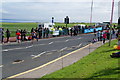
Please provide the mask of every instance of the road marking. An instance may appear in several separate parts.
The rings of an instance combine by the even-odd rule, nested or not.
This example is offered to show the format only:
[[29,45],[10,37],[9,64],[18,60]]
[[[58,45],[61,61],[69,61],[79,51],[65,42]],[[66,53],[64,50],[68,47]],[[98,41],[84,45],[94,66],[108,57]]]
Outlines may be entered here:
[[70,41],[69,40],[69,39],[65,41],[66,42]]
[[54,43],[52,42],[48,43],[50,44]]
[[51,50],[51,52],[54,52],[58,50],[56,50]]
[[45,54],[47,55],[54,54],[51,52],[49,53]]
[[0,65],[0,68],[4,67],[2,66],[4,65]]
[[81,42],[77,47],[79,47],[83,44]]
[[60,52],[68,48],[66,47],[65,47],[61,49]]
[[80,38],[82,37],[78,38],[78,39],[82,39]]
[[33,59],[37,58],[46,53],[46,52],[47,51],[43,52],[37,55],[32,55],[30,56],[35,56],[31,58]]
[[27,47],[21,47],[23,48],[19,48],[7,49],[1,51],[7,51],[14,50],[23,49]]
[[74,53],[87,47],[90,45],[92,44],[90,44],[86,46],[81,48],[69,53],[58,58],[47,63],[40,66],[27,71],[14,75],[6,78],[7,79],[12,78],[16,78],[16,77],[30,72],[40,69],[44,67],[57,61],[61,59],[70,55]]
[[32,45],[25,48],[30,48],[34,46]]
[[9,50],[5,49],[7,50],[1,50],[7,52]]

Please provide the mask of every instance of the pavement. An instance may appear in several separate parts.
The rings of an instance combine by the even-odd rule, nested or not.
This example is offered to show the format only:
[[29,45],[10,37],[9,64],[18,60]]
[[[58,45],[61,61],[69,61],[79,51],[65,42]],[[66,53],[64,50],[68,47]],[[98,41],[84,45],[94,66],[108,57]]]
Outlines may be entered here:
[[20,78],[20,80],[26,80],[22,78],[32,78],[32,80],[35,80],[35,78],[39,78],[43,76],[51,73],[61,69],[64,67],[68,66],[76,62],[85,56],[86,56],[90,53],[94,51],[96,49],[102,45],[103,45],[102,42],[98,42],[93,44],[91,43],[86,46],[74,51],[67,54],[56,59],[45,64],[43,64],[43,65],[38,67],[24,72],[13,76],[7,78],[12,78],[12,79],[9,80],[13,80],[13,78]]

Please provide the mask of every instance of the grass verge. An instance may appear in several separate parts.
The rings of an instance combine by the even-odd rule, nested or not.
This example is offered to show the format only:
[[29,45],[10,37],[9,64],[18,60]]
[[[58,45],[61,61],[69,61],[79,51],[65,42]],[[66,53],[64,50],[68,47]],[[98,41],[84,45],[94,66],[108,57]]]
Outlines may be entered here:
[[114,50],[113,46],[116,45],[117,41],[118,40],[113,40],[115,41],[112,41],[111,45],[109,48],[108,43],[105,44],[98,48],[94,51],[88,55],[77,62],[69,66],[57,71],[53,73],[42,77],[43,78],[37,79],[40,80],[60,80],[64,78],[85,78],[93,80],[93,79],[98,78],[118,78],[120,75],[120,69],[119,62],[120,58],[111,58],[110,55],[112,53],[120,51],[118,50]]

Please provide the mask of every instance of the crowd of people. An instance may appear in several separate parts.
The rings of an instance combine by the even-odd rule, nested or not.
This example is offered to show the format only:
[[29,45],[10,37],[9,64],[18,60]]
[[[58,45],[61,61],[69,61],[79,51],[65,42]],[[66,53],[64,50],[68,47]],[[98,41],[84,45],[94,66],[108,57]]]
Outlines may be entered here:
[[[58,36],[66,35],[75,36],[76,36],[81,33],[84,33],[84,29],[86,29],[90,27],[88,26],[83,27],[79,26],[74,26],[70,28],[62,26],[58,26],[54,28],[53,27],[50,31],[49,28],[45,28],[41,27],[37,28],[39,27],[34,28],[33,27],[29,33],[26,29],[23,30],[22,28],[21,30],[19,29],[16,30],[16,40],[19,44],[19,42],[30,40],[28,41],[32,40],[30,41],[34,42],[32,41],[36,39],[38,42],[38,39],[44,38],[48,38],[52,35],[53,31],[59,30],[57,31],[59,31],[59,35]],[[95,36],[93,40],[93,42],[98,41],[103,41],[104,44],[105,42],[106,41],[104,40],[109,39],[110,33],[109,29],[105,31],[102,31],[104,30],[96,32],[96,30],[94,30],[94,34]],[[9,39],[11,35],[11,33],[8,28],[5,32],[3,28],[2,33],[2,44],[4,41],[4,37],[6,33],[6,39],[7,37],[6,42],[9,42]],[[113,27],[111,33],[114,34],[115,34],[115,29],[114,31]],[[116,35],[117,37],[117,34]]]
[[[112,27],[111,33],[109,29],[107,30],[106,30],[102,31],[104,30],[100,31],[100,30],[97,32],[94,31],[94,35],[93,42],[102,41],[103,41],[104,44],[106,39],[109,40],[110,38],[110,33],[111,35],[111,39],[113,34],[114,35],[115,35],[115,31]],[[116,34],[118,34],[117,32]],[[117,39],[117,36],[116,37]]]

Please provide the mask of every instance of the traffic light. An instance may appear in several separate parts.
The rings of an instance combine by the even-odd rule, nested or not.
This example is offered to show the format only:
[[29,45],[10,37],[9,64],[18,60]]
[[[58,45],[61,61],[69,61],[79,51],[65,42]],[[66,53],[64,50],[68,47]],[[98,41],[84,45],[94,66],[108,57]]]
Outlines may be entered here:
[[120,16],[118,20],[118,25],[120,25]]
[[65,24],[69,24],[69,17],[67,15],[64,21]]

